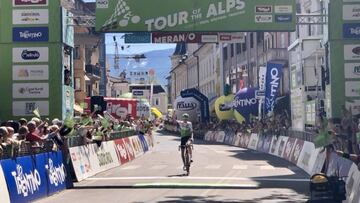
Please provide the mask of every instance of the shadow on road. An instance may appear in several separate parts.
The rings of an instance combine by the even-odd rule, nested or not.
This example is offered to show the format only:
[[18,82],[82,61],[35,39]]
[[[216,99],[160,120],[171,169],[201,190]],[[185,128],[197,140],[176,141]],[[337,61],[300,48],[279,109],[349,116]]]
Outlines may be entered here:
[[199,196],[171,196],[165,197],[169,200],[158,201],[158,203],[191,203],[214,203],[223,202],[228,203],[232,202],[241,203],[260,203],[264,201],[269,201],[274,202],[281,201],[281,203],[297,203],[306,202],[306,200],[300,200],[299,196],[295,195],[273,194],[274,195],[267,196],[260,198],[255,198],[251,200],[226,199],[222,199],[221,201],[217,200],[216,199],[221,196],[205,196],[207,197]]

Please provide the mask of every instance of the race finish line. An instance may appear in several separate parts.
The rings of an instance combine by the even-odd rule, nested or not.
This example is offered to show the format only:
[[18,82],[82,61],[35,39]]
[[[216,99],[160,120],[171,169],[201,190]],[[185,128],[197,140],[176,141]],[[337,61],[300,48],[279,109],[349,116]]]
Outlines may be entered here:
[[253,178],[231,177],[200,177],[182,176],[164,177],[158,176],[160,177],[108,177],[90,178],[86,179],[88,180],[107,181],[114,180],[172,180],[176,179],[187,180],[224,180],[245,181],[268,181],[287,182],[309,182],[309,179],[301,179],[293,178],[295,179],[285,178],[260,178],[262,177],[256,178],[257,177]]

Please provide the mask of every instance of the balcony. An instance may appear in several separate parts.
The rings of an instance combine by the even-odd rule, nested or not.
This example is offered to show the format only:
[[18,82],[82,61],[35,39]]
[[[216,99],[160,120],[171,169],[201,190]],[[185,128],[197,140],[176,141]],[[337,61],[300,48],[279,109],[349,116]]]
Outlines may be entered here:
[[86,75],[91,79],[100,79],[101,75],[101,72],[100,67],[93,65],[89,64],[91,65],[86,65],[85,67]]

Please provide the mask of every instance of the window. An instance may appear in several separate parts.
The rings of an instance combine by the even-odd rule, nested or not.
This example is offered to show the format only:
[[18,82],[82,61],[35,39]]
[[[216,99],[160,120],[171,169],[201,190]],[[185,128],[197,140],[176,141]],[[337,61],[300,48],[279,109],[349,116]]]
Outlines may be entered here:
[[75,77],[75,85],[74,89],[77,90],[81,90],[81,79],[77,77],[76,79]]
[[236,54],[240,54],[241,52],[241,43],[236,43]]
[[234,44],[231,44],[230,48],[231,50],[230,49],[231,55],[232,58],[234,55]]
[[240,44],[242,45],[242,51],[245,52],[247,48],[246,45],[246,36],[245,39],[245,43]]
[[74,55],[74,59],[80,59],[80,47],[79,46],[75,46]]
[[250,48],[254,48],[254,34],[252,33],[250,33]]
[[160,101],[159,98],[156,98],[155,101],[155,105],[158,106],[160,105]]
[[228,57],[227,47],[224,47],[223,50],[223,55],[225,61]]

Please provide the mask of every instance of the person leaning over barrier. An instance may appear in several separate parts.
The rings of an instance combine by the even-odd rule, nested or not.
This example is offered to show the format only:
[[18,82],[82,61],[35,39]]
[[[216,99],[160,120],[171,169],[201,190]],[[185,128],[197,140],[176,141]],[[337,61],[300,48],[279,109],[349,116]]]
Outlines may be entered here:
[[349,154],[342,151],[336,150],[336,152],[335,150],[336,154],[340,156],[350,160],[355,163],[358,167],[359,171],[360,169],[360,155],[354,154]]
[[6,127],[0,127],[0,160],[3,156],[3,142],[4,138],[8,133]]

